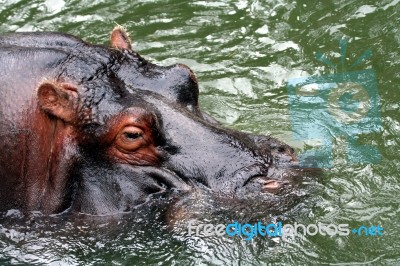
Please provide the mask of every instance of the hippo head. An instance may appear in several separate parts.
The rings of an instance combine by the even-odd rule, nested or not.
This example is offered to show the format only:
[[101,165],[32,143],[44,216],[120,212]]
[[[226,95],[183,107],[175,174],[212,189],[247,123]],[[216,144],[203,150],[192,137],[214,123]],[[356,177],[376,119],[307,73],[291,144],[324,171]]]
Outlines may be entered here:
[[248,134],[223,127],[209,116],[201,112],[198,102],[199,90],[195,74],[187,66],[180,64],[164,67],[150,63],[132,50],[130,40],[123,29],[115,28],[111,35],[111,48],[91,45],[71,36],[56,33],[28,34],[3,38],[2,43],[24,42],[24,49],[39,49],[49,54],[46,59],[52,58],[40,72],[46,74],[38,81],[34,99],[38,115],[47,119],[53,123],[52,152],[52,165],[57,165],[48,172],[54,172],[53,183],[59,175],[62,185],[59,194],[47,198],[51,203],[37,205],[50,206],[48,212],[60,211],[68,207],[85,213],[102,214],[127,211],[145,201],[148,195],[169,189],[186,190],[202,187],[221,197],[236,199],[255,197],[267,199],[270,194],[285,193],[296,177],[301,175],[302,170],[297,168],[297,160],[292,148],[272,137]]

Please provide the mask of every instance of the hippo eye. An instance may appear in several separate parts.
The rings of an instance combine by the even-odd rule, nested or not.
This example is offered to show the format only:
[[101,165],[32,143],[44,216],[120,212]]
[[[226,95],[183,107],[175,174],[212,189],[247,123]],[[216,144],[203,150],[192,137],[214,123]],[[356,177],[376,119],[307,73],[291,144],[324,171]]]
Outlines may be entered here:
[[130,151],[134,150],[138,148],[142,145],[144,141],[143,136],[144,132],[140,128],[132,126],[129,126],[120,131],[116,138],[116,143],[118,147],[123,149],[124,150]]
[[142,136],[142,134],[138,132],[124,132],[124,136],[126,139],[130,139],[132,140],[137,139]]

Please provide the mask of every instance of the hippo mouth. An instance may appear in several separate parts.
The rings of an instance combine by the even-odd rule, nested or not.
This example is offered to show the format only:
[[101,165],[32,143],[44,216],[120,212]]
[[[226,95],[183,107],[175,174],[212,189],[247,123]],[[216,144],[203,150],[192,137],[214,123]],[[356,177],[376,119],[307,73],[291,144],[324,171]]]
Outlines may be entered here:
[[277,195],[282,193],[295,184],[294,180],[286,179],[277,179],[273,177],[266,175],[256,175],[251,177],[244,183],[243,187],[237,189],[236,194],[240,197],[257,193],[258,194],[268,194]]
[[254,183],[262,187],[262,192],[266,192],[274,194],[278,193],[282,190],[283,186],[288,185],[290,181],[286,180],[278,180],[271,178],[267,176],[259,175],[257,175],[252,177],[247,181],[245,182],[244,186],[252,185]]
[[255,165],[243,169],[236,174],[237,177],[241,177],[244,182],[235,189],[236,197],[243,198],[266,196],[281,195],[287,194],[293,191],[303,183],[306,177],[316,175],[320,173],[320,169],[310,168],[302,168],[297,165],[288,165],[285,169],[280,165],[273,165],[265,170],[265,166]]

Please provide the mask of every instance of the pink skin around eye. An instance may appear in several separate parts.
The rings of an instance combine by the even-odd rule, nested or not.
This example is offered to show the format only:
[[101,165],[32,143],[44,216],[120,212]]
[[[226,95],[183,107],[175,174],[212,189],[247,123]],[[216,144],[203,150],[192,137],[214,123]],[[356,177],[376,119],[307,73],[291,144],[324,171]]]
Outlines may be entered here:
[[[152,116],[145,113],[145,111],[139,108],[131,108],[129,111],[125,112],[117,117],[113,118],[113,122],[105,137],[105,141],[110,144],[107,153],[111,159],[120,163],[124,163],[134,165],[156,165],[159,161],[160,155],[156,147],[152,132]],[[128,137],[130,133],[132,137]]]

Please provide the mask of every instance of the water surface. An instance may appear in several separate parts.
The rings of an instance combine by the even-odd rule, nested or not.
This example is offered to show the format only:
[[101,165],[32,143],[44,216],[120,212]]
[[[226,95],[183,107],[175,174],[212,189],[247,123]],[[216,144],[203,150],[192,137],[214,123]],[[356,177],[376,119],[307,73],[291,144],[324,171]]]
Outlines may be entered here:
[[[280,214],[267,208],[263,212],[254,214],[249,206],[235,213],[243,218],[247,215],[270,221],[281,219],[303,223],[347,223],[353,226],[368,225],[380,225],[385,229],[383,237],[361,236],[314,236],[285,243],[278,238],[273,239],[257,238],[251,241],[240,238],[195,237],[186,235],[183,229],[171,230],[165,225],[164,212],[168,203],[168,196],[161,197],[129,215],[93,221],[84,217],[42,217],[38,214],[28,217],[21,216],[16,210],[0,217],[0,264],[14,264],[93,265],[101,264],[120,265],[265,265],[269,264],[394,265],[400,264],[400,200],[398,196],[400,188],[400,116],[399,112],[400,56],[400,0],[370,1],[286,1],[282,0],[262,1],[149,1],[55,1],[0,0],[0,33],[11,31],[59,31],[76,35],[91,43],[107,44],[110,32],[116,24],[124,25],[131,34],[134,49],[155,63],[166,65],[178,62],[187,64],[196,72],[200,85],[200,105],[204,110],[229,127],[261,134],[270,134],[293,145],[299,151],[306,148],[305,142],[293,139],[286,87],[286,81],[291,78],[336,73],[347,69],[333,69],[316,59],[316,52],[325,53],[333,63],[340,65],[339,40],[345,37],[349,40],[346,57],[346,65],[354,61],[369,48],[373,55],[358,66],[356,70],[372,69],[376,72],[382,127],[378,132],[365,135],[362,140],[377,147],[382,157],[378,163],[350,164],[343,154],[344,139],[335,139],[334,167],[327,169],[321,180],[312,184],[311,195]],[[207,207],[210,201],[200,198],[194,201],[199,220],[206,222],[230,222],[235,215],[222,207]]]

